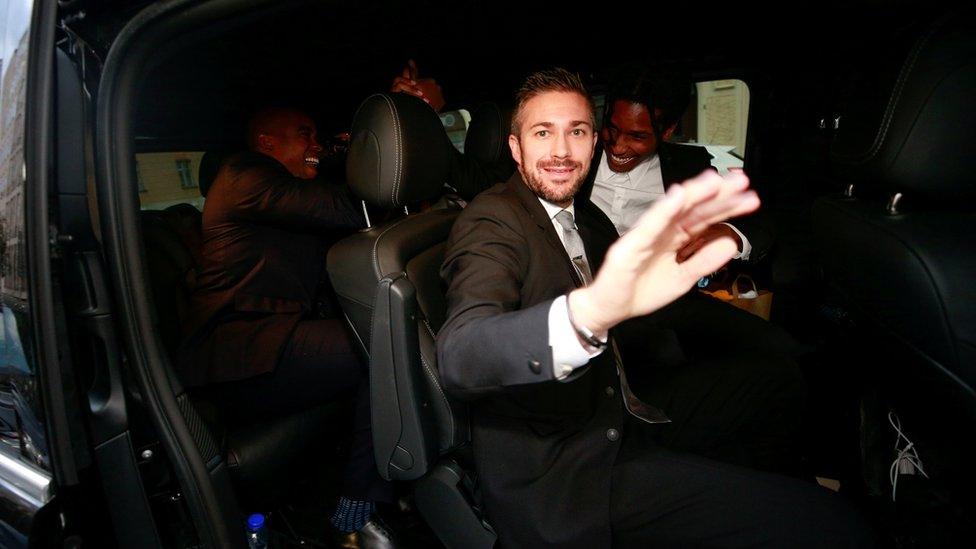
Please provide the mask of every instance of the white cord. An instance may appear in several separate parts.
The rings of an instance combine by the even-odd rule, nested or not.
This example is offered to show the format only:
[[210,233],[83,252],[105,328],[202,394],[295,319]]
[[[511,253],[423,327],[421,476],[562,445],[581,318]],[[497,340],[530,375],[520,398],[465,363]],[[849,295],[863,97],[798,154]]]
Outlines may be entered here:
[[[896,454],[896,457],[889,470],[889,475],[892,486],[892,502],[896,501],[896,494],[898,477],[903,474],[916,474],[916,472],[928,479],[928,476],[924,469],[920,458],[914,445],[902,431],[900,420],[893,410],[890,410],[888,416],[889,422],[896,432],[897,436],[894,449]],[[904,440],[904,447],[901,446]]]

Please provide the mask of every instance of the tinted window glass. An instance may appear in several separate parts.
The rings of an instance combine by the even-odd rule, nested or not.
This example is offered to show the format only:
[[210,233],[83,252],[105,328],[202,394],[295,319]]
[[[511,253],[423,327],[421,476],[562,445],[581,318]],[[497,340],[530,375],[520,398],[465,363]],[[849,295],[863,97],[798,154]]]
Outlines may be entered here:
[[24,134],[26,95],[28,34],[31,2],[22,0],[0,0],[0,117],[0,443],[17,450],[22,456],[39,465],[49,468],[41,403],[37,381],[28,290],[29,277],[25,234],[25,187],[30,184],[26,180],[24,150]]
[[731,168],[741,168],[744,163],[750,98],[748,86],[742,80],[727,79],[701,82],[696,83],[695,94],[683,119],[679,132],[676,132],[675,141],[696,143],[705,146],[713,157],[712,163],[721,173]]
[[200,161],[204,153],[200,151],[182,151],[180,152],[166,152],[140,153],[136,155],[137,175],[141,207],[145,210],[160,210],[179,203],[190,203],[202,211],[204,200],[199,191],[199,173]]

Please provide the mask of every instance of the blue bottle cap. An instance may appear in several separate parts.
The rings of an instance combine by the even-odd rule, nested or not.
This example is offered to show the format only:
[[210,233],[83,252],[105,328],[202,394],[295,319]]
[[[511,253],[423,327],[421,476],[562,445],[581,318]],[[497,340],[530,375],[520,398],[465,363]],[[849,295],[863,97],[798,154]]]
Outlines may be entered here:
[[263,527],[265,522],[265,518],[263,514],[258,513],[254,513],[248,517],[247,521],[247,525],[250,530],[255,530],[259,529]]

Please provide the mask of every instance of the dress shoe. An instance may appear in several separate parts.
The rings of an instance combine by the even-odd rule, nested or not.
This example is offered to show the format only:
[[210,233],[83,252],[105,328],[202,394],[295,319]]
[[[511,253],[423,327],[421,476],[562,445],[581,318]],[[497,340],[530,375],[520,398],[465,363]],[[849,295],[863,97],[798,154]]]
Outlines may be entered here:
[[392,531],[382,520],[374,515],[360,530],[350,533],[338,533],[335,538],[336,546],[345,549],[395,549],[397,544]]

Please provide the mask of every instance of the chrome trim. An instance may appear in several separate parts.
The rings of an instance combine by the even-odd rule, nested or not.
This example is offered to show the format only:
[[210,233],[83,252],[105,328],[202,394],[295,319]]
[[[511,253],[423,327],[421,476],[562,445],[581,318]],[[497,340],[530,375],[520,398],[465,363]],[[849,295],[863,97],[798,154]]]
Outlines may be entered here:
[[53,481],[50,474],[35,466],[24,461],[16,450],[5,444],[0,443],[0,499],[9,499],[14,496],[37,509],[41,508],[53,498]]
[[364,216],[366,224],[367,229],[368,228],[372,227],[369,216],[366,203],[365,200],[362,200],[361,203]]
[[892,195],[886,207],[886,212],[890,215],[896,215],[900,213],[899,207],[902,197],[902,193],[896,193]]

